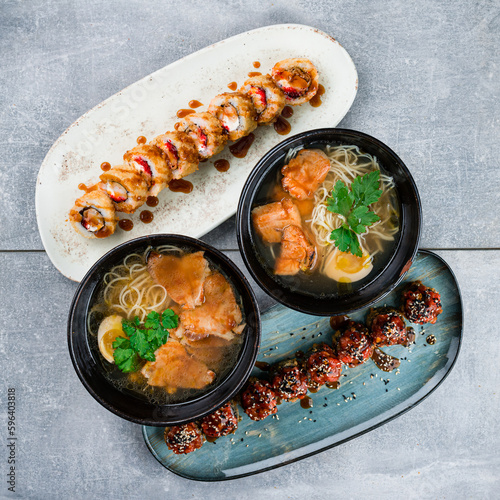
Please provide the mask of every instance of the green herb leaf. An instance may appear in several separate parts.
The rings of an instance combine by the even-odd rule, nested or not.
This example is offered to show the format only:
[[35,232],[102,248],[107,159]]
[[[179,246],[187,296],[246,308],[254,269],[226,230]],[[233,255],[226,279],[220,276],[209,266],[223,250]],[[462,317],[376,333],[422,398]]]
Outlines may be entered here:
[[369,211],[368,207],[364,206],[359,206],[353,210],[347,219],[348,224],[349,224],[353,231],[359,234],[365,233],[367,228],[376,222],[380,220],[379,216],[373,212]]
[[350,190],[343,181],[339,180],[335,185],[326,201],[328,210],[333,213],[336,213],[344,217],[346,221],[341,227],[332,231],[330,238],[342,252],[349,252],[359,257],[363,257],[357,234],[364,234],[368,227],[380,220],[380,217],[368,208],[369,205],[378,201],[382,193],[380,189],[380,171],[376,170],[361,176],[357,176],[351,184]]
[[172,329],[177,327],[179,318],[178,317],[174,312],[172,309],[166,309],[162,314],[161,319],[161,323],[165,329]]
[[168,329],[175,328],[178,324],[178,316],[170,309],[166,309],[161,315],[154,311],[150,312],[147,316],[144,325],[141,325],[140,319],[136,316],[132,321],[124,319],[122,321],[122,327],[128,338],[118,337],[112,345],[115,349],[114,354],[115,363],[120,370],[126,372],[137,371],[140,367],[141,363],[141,359],[154,362],[156,359],[154,354],[156,350],[167,342],[169,335]]
[[352,192],[355,198],[355,206],[367,206],[378,201],[383,191],[379,189],[380,185],[380,170],[375,170],[362,176],[357,176],[354,180],[351,185]]
[[138,354],[131,348],[130,339],[123,337],[117,337],[113,343],[114,353],[113,351],[113,356],[116,364],[119,369],[124,372],[134,372],[138,370],[140,366],[140,360]]
[[327,200],[327,209],[331,212],[339,214],[345,217],[347,217],[350,212],[352,206],[354,202],[354,198],[353,194],[349,191],[347,187],[343,182],[339,180],[335,185],[331,192],[331,196]]
[[335,245],[340,251],[345,252],[349,252],[359,257],[362,257],[362,253],[357,236],[345,223],[344,225],[337,229],[333,230],[329,238],[333,240]]

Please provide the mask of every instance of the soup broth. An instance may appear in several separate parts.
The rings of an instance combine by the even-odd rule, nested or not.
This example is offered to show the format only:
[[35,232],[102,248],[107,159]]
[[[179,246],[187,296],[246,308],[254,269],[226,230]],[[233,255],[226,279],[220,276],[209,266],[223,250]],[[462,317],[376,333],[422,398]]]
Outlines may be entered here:
[[[135,253],[127,256],[121,264],[116,266],[105,275],[102,283],[94,295],[87,321],[89,344],[107,380],[122,392],[131,392],[137,397],[159,405],[187,402],[206,394],[225,379],[236,365],[244,340],[244,329],[245,319],[240,297],[227,276],[215,264],[205,257],[208,264],[207,276],[204,282],[205,288],[208,279],[214,281],[215,277],[221,282],[229,284],[229,289],[225,288],[224,297],[231,296],[241,314],[241,332],[237,334],[226,334],[224,338],[213,335],[199,339],[189,335],[183,324],[183,314],[202,311],[203,303],[189,309],[182,308],[170,295],[165,288],[154,279],[148,267],[148,255],[154,252],[162,256],[184,257],[194,253],[191,249],[167,246],[154,249],[148,248],[142,253]],[[98,338],[99,328],[104,319],[112,315],[118,315],[128,320],[133,320],[137,317],[143,324],[151,310],[160,313],[170,308],[179,316],[179,328],[171,330],[166,345],[174,341],[176,349],[181,351],[187,367],[196,362],[196,369],[206,366],[207,372],[213,373],[213,380],[203,388],[167,387],[149,385],[147,378],[143,372],[147,362],[142,359],[140,369],[131,373],[122,373],[114,363],[109,362],[103,357]],[[214,299],[213,293],[209,298],[205,292],[205,301]],[[155,354],[158,361],[159,348]]]
[[[303,231],[316,250],[315,260],[310,269],[301,271],[293,275],[275,275],[275,265],[281,250],[281,242],[268,243],[262,240],[252,223],[252,239],[256,254],[267,273],[277,282],[295,292],[317,297],[335,297],[354,293],[367,285],[387,266],[398,242],[400,206],[393,180],[385,171],[376,158],[360,150],[355,146],[316,144],[308,146],[307,150],[320,150],[326,154],[330,163],[330,168],[324,180],[314,192],[312,199],[296,199],[282,187],[282,167],[290,162],[302,148],[289,151],[283,160],[276,165],[262,181],[254,200],[253,209],[285,199],[291,200],[299,210]],[[368,272],[353,274],[354,279],[350,279],[347,275],[334,279],[326,273],[335,274],[331,269],[336,248],[330,237],[332,231],[342,225],[342,218],[327,210],[327,199],[338,180],[343,181],[348,187],[357,176],[362,176],[375,170],[380,170],[380,187],[382,194],[377,202],[370,205],[370,209],[379,216],[380,220],[371,226],[366,233],[359,235],[359,242],[363,252],[363,261]]]

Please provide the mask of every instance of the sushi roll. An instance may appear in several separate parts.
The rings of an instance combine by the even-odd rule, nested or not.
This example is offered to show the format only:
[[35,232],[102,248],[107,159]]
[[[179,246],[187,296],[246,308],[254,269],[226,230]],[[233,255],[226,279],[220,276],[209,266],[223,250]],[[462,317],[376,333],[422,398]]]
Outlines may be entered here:
[[281,113],[286,103],[285,95],[283,92],[269,75],[263,75],[252,77],[247,80],[239,91],[245,93],[250,97],[257,112],[257,122],[259,125],[264,124],[272,124],[278,117]]
[[318,88],[318,74],[316,69],[312,62],[307,59],[297,58],[290,58],[276,63],[272,70],[272,77],[276,83],[286,95],[287,104],[295,105],[299,105],[309,101],[316,93]]
[[171,172],[173,178],[178,179],[182,178],[198,170],[199,161],[197,148],[193,139],[187,134],[183,132],[168,132],[155,138],[151,143],[160,149],[163,153],[167,165]]
[[172,178],[171,170],[167,167],[167,162],[161,149],[152,144],[142,144],[126,152],[123,157],[125,162],[132,166],[146,179],[148,186],[148,191],[147,195],[152,196],[157,196],[168,184]]
[[205,112],[191,114],[187,116],[175,125],[177,131],[187,133],[194,141],[198,151],[199,158],[203,160],[207,159],[222,151],[227,141],[227,134],[221,123],[212,113]]
[[251,98],[244,93],[238,92],[232,93],[223,93],[216,96],[210,103],[208,110],[211,113],[219,120],[226,131],[230,140],[235,141],[251,133],[257,126],[257,112],[254,106]]
[[99,188],[106,193],[114,203],[117,211],[127,213],[132,213],[146,202],[148,194],[148,184],[145,177],[139,173],[139,171],[130,164],[125,164],[114,167],[100,176],[101,182]]
[[74,205],[69,214],[70,221],[75,230],[81,235],[87,238],[103,238],[112,235],[116,228],[117,220],[115,207],[112,201],[106,193],[96,188],[87,192],[81,197],[76,200]]

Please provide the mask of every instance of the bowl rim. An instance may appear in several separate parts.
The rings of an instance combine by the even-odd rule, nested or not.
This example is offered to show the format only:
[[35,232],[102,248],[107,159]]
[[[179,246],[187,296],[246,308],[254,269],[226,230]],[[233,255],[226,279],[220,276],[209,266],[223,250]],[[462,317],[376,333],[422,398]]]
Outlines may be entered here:
[[[321,316],[326,316],[347,314],[370,306],[391,292],[401,281],[409,270],[418,250],[422,228],[422,206],[418,190],[412,175],[403,161],[391,148],[381,141],[370,135],[353,129],[335,128],[320,128],[302,132],[286,139],[275,146],[270,150],[259,160],[246,180],[241,193],[236,214],[236,231],[238,246],[244,262],[250,274],[261,289],[275,300],[292,309],[307,314]],[[268,173],[269,163],[275,154],[292,147],[295,142],[305,139],[310,143],[324,142],[329,139],[339,141],[344,135],[351,135],[353,142],[360,139],[370,142],[375,146],[381,149],[397,164],[410,187],[414,195],[415,227],[411,234],[413,243],[410,251],[406,251],[405,264],[400,267],[398,277],[391,283],[370,299],[364,301],[357,306],[343,310],[327,310],[311,309],[293,301],[289,297],[309,297],[311,296],[293,291],[274,281],[275,288],[285,293],[276,293],[268,288],[254,268],[248,255],[252,250],[251,241],[245,241],[244,235],[246,227],[249,223],[251,214],[251,204],[249,200],[253,201],[256,191],[254,184],[258,184],[258,178],[262,177],[262,172]],[[402,245],[402,238],[399,239],[388,261],[377,277],[384,273],[393,261]],[[400,208],[404,207],[399,197]],[[376,278],[365,285],[369,285],[374,282]],[[321,303],[322,299],[318,297],[317,303]],[[265,269],[261,268],[262,274],[266,273]]]
[[[247,381],[257,359],[261,335],[261,313],[255,293],[247,279],[233,261],[222,252],[211,245],[198,239],[183,235],[168,233],[161,233],[152,235],[145,235],[125,242],[114,247],[94,263],[79,284],[72,300],[69,311],[67,327],[67,340],[70,357],[76,373],[85,388],[94,399],[105,408],[119,417],[137,424],[161,427],[180,424],[200,419],[209,414],[233,398]],[[88,341],[88,332],[86,327],[84,333],[74,333],[75,312],[84,292],[96,273],[100,271],[103,265],[109,267],[106,262],[119,252],[127,250],[133,251],[136,246],[146,246],[159,240],[162,242],[174,239],[176,244],[189,246],[193,248],[202,247],[208,254],[209,260],[212,254],[223,262],[230,269],[231,275],[225,269],[221,270],[229,276],[232,285],[242,297],[246,293],[246,298],[252,306],[253,310],[246,314],[247,322],[250,314],[252,323],[250,328],[252,336],[247,335],[243,342],[237,363],[218,385],[205,394],[190,401],[165,405],[155,404],[147,401],[147,405],[151,407],[151,414],[156,414],[158,409],[172,407],[183,408],[214,395],[220,387],[229,384],[238,369],[242,370],[240,378],[234,385],[229,394],[216,404],[211,404],[209,408],[187,418],[167,419],[169,417],[141,418],[130,415],[117,408],[98,392],[94,388],[85,375],[85,369],[78,361],[75,349],[74,335],[84,335],[87,350],[92,354]],[[250,354],[245,368],[243,361],[243,355],[246,348]],[[134,396],[122,392],[124,399],[134,400]],[[84,305],[87,319],[89,301]],[[120,391],[107,381],[110,387],[115,390]],[[93,293],[98,285],[91,287]],[[143,401],[136,398],[135,401]]]

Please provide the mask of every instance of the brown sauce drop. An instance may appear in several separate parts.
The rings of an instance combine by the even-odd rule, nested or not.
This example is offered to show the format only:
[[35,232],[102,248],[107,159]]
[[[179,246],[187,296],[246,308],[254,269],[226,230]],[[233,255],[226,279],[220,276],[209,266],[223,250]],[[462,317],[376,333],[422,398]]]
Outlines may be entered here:
[[146,202],[147,206],[151,207],[155,207],[158,205],[159,201],[157,197],[153,196],[148,196]]
[[145,136],[139,136],[137,139],[137,144],[145,144],[147,140]]
[[263,74],[260,72],[249,72],[248,75],[248,77],[253,77],[260,76]]
[[261,64],[259,61],[254,61],[253,63],[253,67],[256,68],[260,68]]
[[316,93],[309,102],[311,106],[315,107],[319,107],[322,103],[321,97],[325,92],[325,91],[324,87],[320,84]]
[[309,392],[313,393],[317,393],[319,389],[319,387],[309,387],[308,390],[309,388]]
[[183,179],[173,179],[169,184],[169,189],[174,192],[181,192],[186,194],[190,193],[193,189],[193,184],[190,182]]
[[339,388],[339,381],[331,383],[326,383],[325,386],[330,389],[334,389],[334,390]]
[[273,125],[276,132],[281,135],[287,135],[291,130],[291,126],[289,122],[284,118],[280,115],[276,121],[275,121]]
[[295,353],[295,357],[298,359],[304,358],[304,353],[300,350]]
[[107,162],[103,162],[100,167],[102,171],[109,171],[111,168],[111,164]]
[[147,224],[152,222],[154,217],[152,212],[151,212],[148,210],[143,210],[140,214],[140,221]]
[[378,368],[386,372],[391,372],[396,368],[400,366],[400,360],[397,358],[387,354],[377,347],[373,350],[372,359]]
[[177,111],[177,117],[181,119],[191,114],[196,112],[192,109],[181,109]]
[[294,112],[292,107],[290,106],[285,106],[283,110],[282,111],[281,116],[282,116],[287,119],[291,117],[291,115],[292,117]]
[[125,231],[129,231],[133,229],[134,225],[132,220],[128,219],[123,219],[119,220],[118,224],[121,229]]
[[191,100],[188,104],[190,108],[197,108],[204,105],[202,103],[196,100]]
[[270,363],[259,361],[258,360],[255,364],[255,368],[256,367],[263,371],[270,371],[271,367]]
[[214,442],[217,440],[217,437],[213,437],[205,436],[207,442],[213,443]]
[[230,162],[225,159],[220,159],[216,161],[215,161],[214,165],[216,169],[220,172],[224,172],[228,171],[230,167]]
[[305,396],[304,398],[300,400],[300,406],[305,409],[308,409],[313,407],[313,401],[309,396]]
[[242,138],[235,143],[229,147],[229,149],[232,155],[238,158],[244,158],[248,152],[249,149],[253,142],[254,142],[255,136],[252,132],[250,134]]
[[98,183],[90,186],[86,186],[85,184],[81,183],[78,185],[78,189],[82,190],[88,193],[97,189],[98,189],[99,185]]
[[349,316],[345,315],[342,315],[338,316],[332,316],[330,319],[330,324],[331,328],[335,331],[343,328],[350,319]]
[[232,82],[227,85],[229,89],[233,91],[237,89],[237,84],[236,82]]
[[94,233],[97,238],[105,238],[111,235],[113,232],[110,227],[106,226],[105,227],[98,231],[99,232]]

